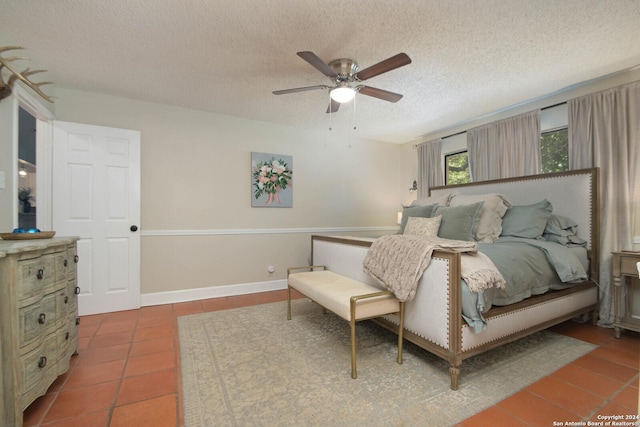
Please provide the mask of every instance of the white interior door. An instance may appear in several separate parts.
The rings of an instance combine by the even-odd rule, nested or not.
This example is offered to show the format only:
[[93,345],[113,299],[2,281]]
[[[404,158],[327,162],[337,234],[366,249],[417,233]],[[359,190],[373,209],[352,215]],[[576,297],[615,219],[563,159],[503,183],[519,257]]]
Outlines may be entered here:
[[81,289],[78,302],[79,314],[84,315],[140,308],[140,234],[138,230],[140,223],[140,132],[136,131],[65,122],[53,121],[53,188],[52,192],[53,228],[58,235],[79,236],[78,247],[78,285]]

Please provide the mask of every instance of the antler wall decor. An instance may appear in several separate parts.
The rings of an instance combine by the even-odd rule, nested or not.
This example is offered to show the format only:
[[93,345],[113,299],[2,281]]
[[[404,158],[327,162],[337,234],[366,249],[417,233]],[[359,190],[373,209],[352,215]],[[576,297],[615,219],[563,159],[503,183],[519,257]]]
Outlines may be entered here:
[[[20,80],[44,99],[49,102],[53,102],[53,98],[45,94],[40,88],[41,86],[54,83],[52,82],[44,82],[34,83],[28,77],[37,73],[45,72],[47,70],[31,70],[28,68],[19,73],[13,66],[13,62],[19,60],[27,60],[27,58],[18,56],[6,57],[1,56],[3,53],[10,50],[25,49],[17,46],[6,46],[4,47],[0,47],[0,100],[1,100],[9,96],[12,92],[13,87],[16,81]],[[10,73],[8,79],[5,83],[2,76],[3,68],[6,68]]]

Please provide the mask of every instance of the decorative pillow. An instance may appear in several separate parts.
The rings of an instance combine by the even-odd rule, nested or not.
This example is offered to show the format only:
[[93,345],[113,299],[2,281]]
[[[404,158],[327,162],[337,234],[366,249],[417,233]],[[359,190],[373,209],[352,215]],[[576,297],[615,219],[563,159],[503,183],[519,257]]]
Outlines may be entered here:
[[482,242],[494,242],[500,235],[502,231],[502,219],[507,210],[511,205],[504,195],[492,193],[493,194],[471,195],[454,195],[450,202],[450,206],[457,206],[466,205],[479,202],[484,202],[475,235],[475,240]]
[[442,238],[455,240],[474,241],[477,227],[482,209],[483,202],[478,202],[473,204],[460,206],[448,207],[437,206],[432,215],[434,216],[441,215],[442,217],[438,236]]
[[502,225],[502,236],[509,236],[536,239],[542,236],[549,218],[553,209],[551,203],[545,199],[537,203],[531,205],[521,206],[513,206],[507,210],[503,218]]
[[407,220],[411,217],[423,217],[427,218],[432,216],[433,210],[435,207],[435,205],[421,206],[413,205],[408,206],[404,206],[403,208],[401,224],[399,230],[397,234],[404,234],[405,226],[406,228]]
[[577,228],[578,224],[573,220],[569,218],[559,215],[551,214],[544,229],[544,233],[549,234],[554,234],[560,236],[566,236],[573,235],[577,234]]
[[438,236],[438,233],[441,222],[441,216],[438,216],[429,218],[415,217],[410,217],[407,222],[404,232],[405,235],[428,236]]
[[450,199],[455,194],[451,193],[447,193],[443,195],[436,197],[430,197],[418,199],[413,202],[412,205],[423,206],[431,205],[444,206],[449,206]]
[[587,242],[579,237],[578,237],[577,232],[578,224],[572,219],[559,215],[551,214],[548,220],[542,236],[545,240],[558,243],[567,246],[586,246]]

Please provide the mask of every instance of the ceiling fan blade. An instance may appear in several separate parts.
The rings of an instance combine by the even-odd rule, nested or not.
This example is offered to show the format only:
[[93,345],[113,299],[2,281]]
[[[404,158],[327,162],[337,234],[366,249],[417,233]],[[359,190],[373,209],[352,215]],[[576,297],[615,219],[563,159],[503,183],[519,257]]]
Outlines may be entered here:
[[323,89],[327,89],[329,87],[325,85],[315,85],[317,86],[312,86],[295,88],[282,90],[273,91],[272,93],[276,95],[280,95],[285,94],[294,93],[313,90]]
[[331,99],[330,104],[327,109],[326,113],[333,113],[337,112],[340,106],[340,103]]
[[337,76],[336,72],[323,61],[315,54],[309,51],[301,51],[296,54],[306,61],[321,72],[326,76],[332,78]]
[[381,74],[412,63],[410,57],[404,53],[400,53],[392,57],[382,61],[363,70],[358,72],[355,77],[359,80],[363,81]]
[[402,99],[403,95],[396,93],[376,88],[368,86],[363,86],[359,88],[359,93],[365,95],[381,99],[387,101],[395,103]]

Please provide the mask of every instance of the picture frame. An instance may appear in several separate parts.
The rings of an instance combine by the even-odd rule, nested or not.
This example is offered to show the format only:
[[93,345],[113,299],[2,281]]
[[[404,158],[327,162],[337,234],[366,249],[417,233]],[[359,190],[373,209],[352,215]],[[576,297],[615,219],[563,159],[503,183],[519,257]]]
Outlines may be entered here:
[[267,153],[251,152],[251,169],[252,173],[251,188],[251,207],[290,208],[293,206],[293,162],[292,156],[286,155]]

